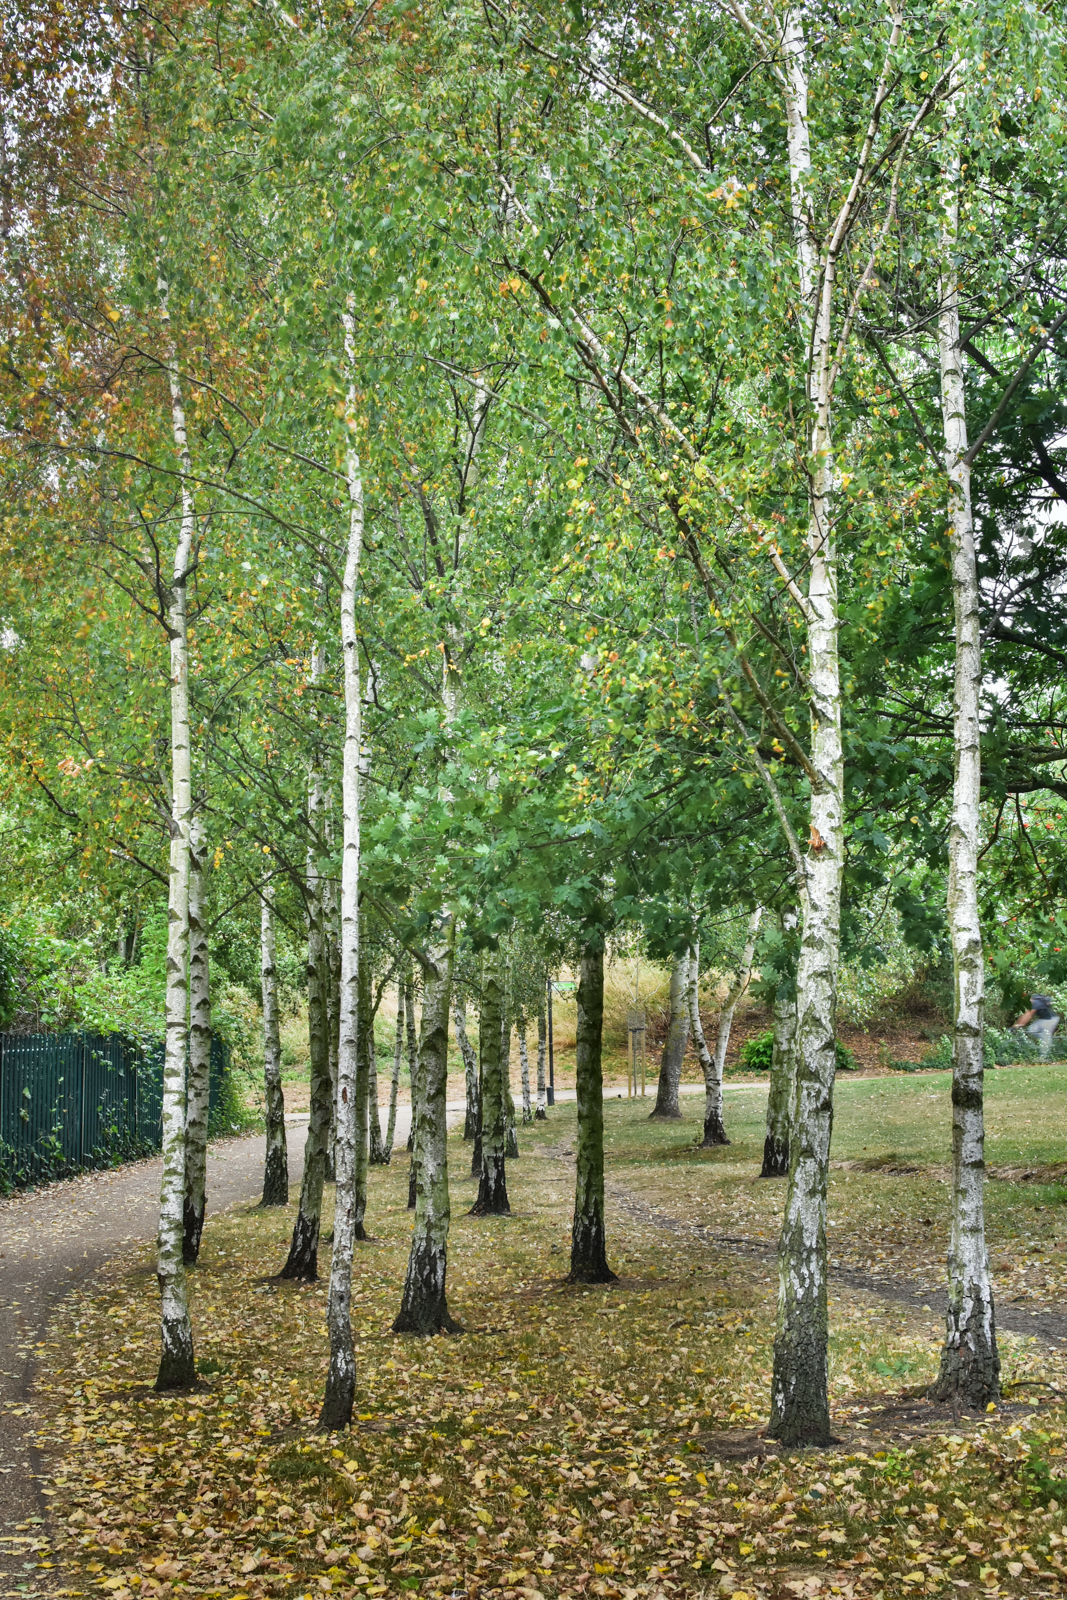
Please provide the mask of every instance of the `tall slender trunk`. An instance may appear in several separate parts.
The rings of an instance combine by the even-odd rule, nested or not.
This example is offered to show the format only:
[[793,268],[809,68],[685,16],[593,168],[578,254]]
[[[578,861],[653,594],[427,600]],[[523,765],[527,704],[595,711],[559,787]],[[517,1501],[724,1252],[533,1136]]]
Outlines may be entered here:
[[197,1262],[206,1211],[206,1176],[212,1034],[209,953],[204,893],[207,868],[207,843],[202,817],[193,818],[190,833],[189,943],[190,1028],[186,1112],[186,1167],[183,1212],[183,1261],[187,1266]]
[[602,1058],[604,959],[602,943],[584,943],[581,954],[577,1009],[576,1074],[577,1126],[576,1159],[576,1184],[569,1282],[595,1283],[614,1281],[616,1276],[607,1265],[606,1252],[604,1180],[604,1128]]
[[953,953],[955,999],[952,1104],[953,1154],[953,1213],[948,1269],[949,1301],[939,1375],[933,1391],[941,1399],[958,1398],[970,1406],[984,1407],[1000,1395],[1000,1367],[984,1220],[984,990],[983,951],[978,899],[978,858],[980,823],[981,648],[980,603],[975,554],[966,417],[965,364],[961,341],[956,255],[959,220],[959,156],[948,171],[941,244],[939,347],[945,466],[948,479],[955,637],[954,728],[954,779],[949,841],[948,921]]
[[474,1139],[477,1125],[478,1107],[478,1086],[477,1057],[470,1043],[466,1028],[465,1002],[462,997],[456,996],[453,1002],[453,1019],[456,1037],[464,1064],[465,1084],[465,1117],[463,1137],[465,1141]]
[[447,1247],[450,1218],[447,1154],[448,1027],[455,945],[455,926],[450,920],[445,937],[430,954],[424,969],[419,1071],[420,1089],[415,1144],[417,1152],[417,1191],[413,1235],[400,1312],[393,1325],[393,1333],[428,1334],[459,1331],[459,1325],[448,1312],[446,1291]]
[[[720,1012],[710,1078],[705,1066],[706,1105],[703,1143],[704,1147],[728,1144],[723,1123],[723,1082],[725,1063],[736,1006],[750,984],[756,941],[762,917],[762,908],[757,906],[750,917],[740,965]],[[700,1028],[697,987],[699,947],[695,951],[693,980],[690,992],[690,1004],[696,1033]],[[701,1030],[697,1049],[703,1047],[702,1061],[707,1052]]]
[[808,543],[809,581],[806,601],[811,763],[817,775],[809,796],[809,849],[804,860],[803,923],[797,978],[797,1042],[796,1095],[789,1182],[779,1243],[779,1291],[769,1434],[789,1446],[829,1440],[826,1208],[835,1070],[835,1014],[843,859],[843,767],[836,558],[831,522],[833,353],[832,324],[837,258],[845,240],[850,210],[843,205],[816,279],[812,244],[806,48],[800,11],[788,12],[783,40],[785,67],[791,88],[786,97],[790,168],[802,298],[813,305],[808,397],[811,420]]
[[287,1205],[289,1188],[284,1101],[281,1077],[281,1051],[273,904],[273,891],[269,885],[263,892],[261,907],[261,985],[263,1020],[265,1112],[266,1144],[262,1199],[262,1206]]
[[505,1107],[505,1154],[507,1159],[517,1159],[520,1153],[517,1138],[516,1111],[511,1082],[511,1021],[506,999],[507,989],[505,982],[505,1003],[501,1020],[501,1073]]
[[415,1018],[415,986],[413,974],[409,972],[404,994],[405,1012],[406,1043],[409,1071],[409,1089],[412,1111],[407,1146],[409,1151],[414,1150],[414,1136],[415,1128],[414,1105],[415,1092],[418,1073],[418,1040]]
[[544,996],[546,986],[542,985],[537,1018],[538,1047],[537,1056],[537,1096],[535,1120],[547,1120],[546,1081],[546,1064],[547,1030]]
[[326,1181],[333,1182],[336,1176],[335,1156],[337,1091],[339,1064],[341,953],[338,899],[333,881],[326,879],[323,889],[324,943],[327,979],[326,986],[326,1018],[329,1066],[331,1085],[331,1120],[326,1171]]
[[491,1215],[510,1214],[505,1175],[506,1129],[506,1100],[504,1090],[502,1052],[502,1017],[504,1000],[502,978],[503,957],[501,952],[487,951],[483,959],[483,977],[479,1023],[481,1099],[481,1165],[478,1196],[471,1210],[470,1215]]
[[353,1194],[354,1238],[361,1241],[366,1239],[365,1223],[369,1161],[369,1143],[370,1073],[373,1044],[372,973],[364,923],[361,921],[358,972],[357,1064],[355,1082],[355,1105],[353,1135]]
[[687,947],[673,962],[670,983],[670,1014],[668,1034],[662,1054],[656,1102],[649,1119],[680,1119],[679,1088],[683,1060],[688,1040],[689,1016],[687,1001],[690,959]]
[[309,794],[309,819],[313,841],[308,852],[306,900],[308,927],[308,1022],[310,1069],[310,1114],[305,1146],[299,1209],[294,1225],[288,1258],[278,1277],[313,1282],[316,1278],[323,1189],[325,1181],[332,1123],[332,1092],[327,1031],[327,998],[328,976],[323,925],[322,883],[314,852],[322,806],[321,785],[317,771],[313,773]]
[[404,978],[398,979],[397,994],[397,1018],[389,1104],[385,1142],[386,1160],[390,1163],[394,1143],[400,1074],[403,1051],[404,1023]]
[[356,417],[354,323],[350,310],[343,318],[346,365],[348,374],[345,472],[349,497],[349,524],[340,608],[345,720],[342,762],[342,868],[340,901],[341,947],[338,1074],[336,1109],[336,1182],[334,1239],[327,1307],[330,1360],[319,1427],[331,1431],[347,1428],[351,1420],[356,1378],[351,1319],[351,1284],[357,1198],[357,1149],[361,1142],[358,1121],[358,1033],[363,1000],[360,981],[361,954],[366,964],[360,925],[360,822],[362,738],[362,698],[356,617],[364,516],[362,472],[355,442]]
[[525,1126],[533,1121],[531,1102],[529,1065],[527,1049],[527,1024],[525,1016],[520,1013],[517,1024],[522,1100],[522,1122]]
[[766,1130],[761,1178],[785,1177],[788,1173],[790,1150],[790,1127],[795,1091],[795,1060],[796,1004],[792,983],[780,985],[776,993],[773,1009],[773,1045],[766,1119]]
[[156,1274],[161,1292],[161,1358],[155,1387],[161,1391],[195,1384],[195,1360],[182,1246],[185,1176],[186,1061],[188,1034],[190,829],[192,811],[186,582],[194,560],[196,521],[191,485],[192,465],[188,445],[176,350],[170,324],[167,283],[160,270],[157,284],[168,366],[174,442],[181,471],[182,513],[167,601],[166,627],[169,639],[170,690],[171,795],[165,1016],[166,1026],[162,1105],[162,1166]]
[[369,1160],[371,1165],[385,1166],[389,1164],[389,1157],[382,1137],[375,1036],[373,1018],[368,1042],[369,1058],[368,1102],[369,1112]]
[[411,1155],[409,1166],[409,1179],[407,1209],[414,1210],[417,1204],[417,1149],[416,1140],[417,1108],[420,1091],[420,1069],[414,1005],[415,986],[413,975],[409,980],[405,995],[406,1021],[406,1037],[409,1066],[410,1104],[410,1122],[407,1147]]

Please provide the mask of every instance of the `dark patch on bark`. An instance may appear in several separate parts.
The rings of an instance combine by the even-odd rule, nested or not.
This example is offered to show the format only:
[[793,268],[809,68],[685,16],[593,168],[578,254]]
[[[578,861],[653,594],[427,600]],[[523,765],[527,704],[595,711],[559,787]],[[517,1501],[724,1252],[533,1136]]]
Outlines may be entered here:
[[488,1215],[510,1215],[510,1206],[507,1193],[505,1171],[505,1158],[503,1154],[484,1160],[481,1171],[478,1197],[468,1213],[473,1216]]
[[417,1192],[417,1173],[416,1164],[414,1158],[410,1164],[407,1209],[414,1210],[416,1206]]
[[617,1276],[607,1264],[605,1228],[602,1217],[586,1217],[579,1219],[576,1215],[572,1228],[571,1268],[566,1281],[573,1283],[604,1283],[617,1281]]
[[984,1095],[982,1089],[974,1089],[966,1085],[953,1082],[951,1094],[951,1101],[954,1106],[962,1110],[971,1111],[982,1111],[984,1104]]
[[189,1266],[197,1263],[205,1218],[205,1205],[195,1208],[186,1194],[183,1207],[183,1234],[182,1255],[184,1265]]
[[788,1176],[789,1156],[788,1144],[777,1140],[768,1135],[765,1140],[762,1169],[759,1177],[770,1179]]
[[730,1145],[731,1141],[727,1138],[721,1115],[716,1112],[705,1116],[704,1130],[701,1148],[711,1148]]
[[156,1391],[195,1388],[197,1384],[192,1336],[188,1323],[164,1318],[162,1325],[162,1353],[156,1381],[154,1386]]
[[294,1227],[289,1255],[285,1265],[277,1276],[280,1280],[295,1281],[317,1281],[317,1257],[319,1238],[319,1218],[306,1218],[303,1214],[298,1214]]
[[440,1333],[457,1333],[463,1331],[462,1326],[449,1314],[445,1288],[447,1261],[445,1251],[425,1241],[421,1245],[413,1244],[405,1281],[401,1309],[392,1326],[392,1332],[427,1336]]
[[474,1135],[474,1143],[472,1153],[471,1171],[470,1177],[480,1179],[482,1167],[482,1132],[480,1107]]
[[517,1137],[517,1132],[514,1124],[509,1123],[506,1134],[505,1156],[509,1159],[518,1159],[520,1154]]
[[547,1110],[539,1106],[535,1112],[535,1120],[547,1120]]
[[268,1148],[264,1168],[264,1175],[261,1205],[265,1207],[287,1205],[289,1185],[286,1149],[276,1145]]
[[826,1376],[827,1364],[827,1338],[824,1327],[811,1329],[797,1328],[775,1340],[772,1388],[772,1418],[767,1431],[769,1437],[788,1447],[821,1446],[835,1442],[831,1433]]
[[989,1337],[985,1333],[983,1307],[976,1302],[967,1323],[961,1323],[954,1309],[950,1309],[946,1317],[947,1337],[942,1349],[939,1376],[929,1391],[930,1398],[942,1402],[955,1402],[971,1409],[982,1410],[1000,1398],[1000,1377],[1001,1365],[996,1343],[993,1309],[989,1306]]
[[351,1425],[355,1394],[355,1369],[354,1358],[337,1360],[331,1359],[325,1388],[323,1404],[318,1423],[319,1430],[325,1432],[340,1432]]

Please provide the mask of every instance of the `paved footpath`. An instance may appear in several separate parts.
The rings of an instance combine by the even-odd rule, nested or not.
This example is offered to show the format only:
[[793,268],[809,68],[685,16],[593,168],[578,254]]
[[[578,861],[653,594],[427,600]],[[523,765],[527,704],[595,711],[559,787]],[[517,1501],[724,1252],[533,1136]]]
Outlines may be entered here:
[[[116,1253],[152,1238],[157,1227],[161,1162],[155,1158],[103,1172],[93,1173],[0,1200],[0,1595],[40,1593],[46,1575],[23,1561],[26,1534],[46,1535],[46,1506],[40,1491],[41,1458],[30,1438],[35,1425],[31,1395],[38,1344],[60,1299]],[[255,1202],[261,1193],[264,1144],[262,1134],[215,1143],[209,1150],[208,1179],[209,1216],[237,1203]],[[303,1128],[294,1126],[290,1133],[290,1170],[299,1178]]]

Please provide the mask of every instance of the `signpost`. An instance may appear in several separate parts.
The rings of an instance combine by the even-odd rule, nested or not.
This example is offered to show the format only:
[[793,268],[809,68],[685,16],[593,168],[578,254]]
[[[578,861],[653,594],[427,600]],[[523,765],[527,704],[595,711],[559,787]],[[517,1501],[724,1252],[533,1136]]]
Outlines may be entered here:
[[645,1097],[646,1092],[645,1071],[645,1042],[646,1020],[644,1011],[633,1010],[628,1013],[629,1056],[628,1067],[628,1098],[631,1097],[631,1083],[634,1097],[637,1092],[638,1053],[640,1057],[641,1098]]

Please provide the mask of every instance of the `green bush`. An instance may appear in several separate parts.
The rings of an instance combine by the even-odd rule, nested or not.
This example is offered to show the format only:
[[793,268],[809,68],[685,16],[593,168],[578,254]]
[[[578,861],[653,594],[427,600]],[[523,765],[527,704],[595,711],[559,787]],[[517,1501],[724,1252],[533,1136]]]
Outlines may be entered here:
[[[773,1032],[769,1030],[748,1040],[741,1046],[740,1061],[745,1070],[752,1072],[769,1072],[772,1066],[773,1054]],[[838,1041],[835,1041],[836,1071],[854,1071],[858,1069],[858,1063],[854,1053]]]
[[740,1062],[747,1071],[754,1072],[770,1071],[773,1055],[773,1032],[769,1030],[764,1033],[746,1040],[740,1050]]

